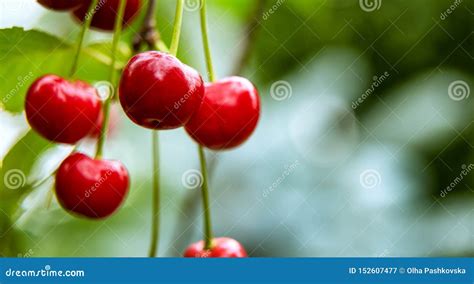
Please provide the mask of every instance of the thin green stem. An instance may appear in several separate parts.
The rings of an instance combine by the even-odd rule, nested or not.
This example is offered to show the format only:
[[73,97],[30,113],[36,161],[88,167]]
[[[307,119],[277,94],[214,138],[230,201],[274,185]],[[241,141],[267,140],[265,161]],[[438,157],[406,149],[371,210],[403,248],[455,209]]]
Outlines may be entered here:
[[[204,237],[205,241],[205,249],[212,249],[212,239],[213,239],[211,218],[209,200],[208,175],[205,153],[203,148],[200,144],[198,147],[202,174],[203,178],[202,191],[202,198],[204,214],[204,229],[205,233]],[[216,78],[213,66],[208,33],[207,17],[206,0],[201,0],[200,18],[201,22],[201,30],[205,56],[209,79],[212,83]]]
[[174,26],[171,43],[170,46],[170,54],[176,56],[178,50],[181,31],[182,25],[183,12],[184,4],[184,0],[178,0],[177,2],[175,15]]
[[159,180],[160,176],[159,171],[160,167],[159,162],[159,131],[152,131],[152,144],[153,166],[153,185],[152,208],[152,220],[151,237],[151,241],[149,251],[149,257],[156,257],[158,248],[159,239],[160,217],[160,182]]
[[90,5],[87,13],[84,19],[84,22],[82,26],[81,31],[79,35],[77,47],[72,66],[69,75],[69,77],[73,78],[77,70],[78,64],[83,46],[83,44],[86,32],[89,30],[91,24],[93,12],[97,5],[99,0],[93,0]]
[[[244,48],[241,53],[239,60],[236,60],[236,64],[233,69],[234,70],[233,75],[239,75],[249,62],[248,58],[251,53],[250,51],[254,46],[253,42],[255,42],[257,32],[259,28],[258,18],[263,12],[265,4],[269,0],[255,0],[256,7],[249,16],[247,25],[247,30],[245,34],[244,44]],[[199,208],[195,202],[197,196],[201,192],[194,192],[187,196],[180,207],[186,215],[194,215]],[[192,225],[190,220],[186,219],[182,219],[175,228],[173,234],[174,238],[179,239],[176,247],[180,247],[186,245],[188,241],[186,238],[181,238],[182,232]],[[216,166],[219,161],[216,153],[209,163],[207,169],[209,182],[212,182]]]
[[205,245],[205,249],[212,249],[212,240],[213,238],[212,227],[210,209],[209,198],[208,175],[207,168],[206,159],[203,147],[199,145],[198,148],[201,168],[202,178],[202,184],[201,188],[202,192],[202,199],[204,214],[204,228],[205,236],[204,234]]
[[[126,0],[121,0],[120,3],[117,17],[115,21],[114,33],[112,45],[111,58],[111,62],[109,74],[109,82],[114,86],[116,79],[116,71],[115,67],[117,59],[117,51],[120,38],[122,30],[122,25],[124,13],[125,12]],[[109,95],[103,103],[103,121],[102,126],[98,140],[96,154],[96,158],[100,158],[102,157],[109,121],[110,106],[114,93],[111,89]]]
[[111,63],[111,67],[109,70],[109,75],[110,81],[111,83],[115,83],[116,77],[117,74],[115,70],[115,66],[117,59],[117,52],[123,27],[123,20],[127,1],[125,0],[120,0],[120,3],[118,12],[116,20],[115,19],[114,33],[112,45],[111,56],[112,61]]
[[[157,257],[158,251],[160,219],[160,186],[159,147],[159,131],[153,131],[152,136],[153,182],[152,211],[152,225],[151,240],[149,252],[149,257]],[[176,8],[176,13],[172,38],[170,53],[176,55],[178,49],[181,30],[184,0],[178,0]],[[162,50],[167,49],[165,43],[155,42],[156,47]],[[152,5],[149,7],[153,7],[156,5]]]
[[212,60],[210,44],[208,32],[207,15],[206,0],[201,0],[200,18],[201,22],[201,30],[204,49],[205,55],[206,64],[208,72],[209,79],[212,83],[213,82],[217,79],[215,74]]

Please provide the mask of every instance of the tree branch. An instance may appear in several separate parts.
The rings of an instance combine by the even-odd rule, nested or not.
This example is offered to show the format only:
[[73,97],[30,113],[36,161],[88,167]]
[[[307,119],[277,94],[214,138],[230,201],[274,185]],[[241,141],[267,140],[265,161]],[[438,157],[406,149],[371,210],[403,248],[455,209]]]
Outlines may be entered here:
[[135,36],[133,43],[133,50],[135,53],[139,52],[143,44],[147,45],[149,49],[154,49],[158,41],[160,41],[160,35],[156,28],[156,21],[154,16],[154,12],[156,7],[156,0],[149,0],[144,20],[140,30]]

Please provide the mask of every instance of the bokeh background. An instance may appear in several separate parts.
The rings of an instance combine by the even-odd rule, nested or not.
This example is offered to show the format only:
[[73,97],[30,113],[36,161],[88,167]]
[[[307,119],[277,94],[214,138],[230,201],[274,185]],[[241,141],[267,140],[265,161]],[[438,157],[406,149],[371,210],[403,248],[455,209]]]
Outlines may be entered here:
[[[474,138],[473,109],[474,2],[459,0],[209,0],[209,21],[214,62],[219,77],[240,74],[252,80],[259,89],[262,100],[262,117],[254,136],[240,148],[220,153],[208,152],[213,223],[215,235],[232,237],[243,243],[250,255],[255,257],[372,256],[474,256]],[[51,144],[31,132],[22,113],[25,92],[34,79],[45,73],[67,74],[74,51],[74,41],[80,29],[68,14],[48,11],[31,0],[1,0],[0,5],[0,169],[0,251],[2,255],[25,257],[48,256],[145,256],[149,246],[151,214],[151,133],[132,124],[117,106],[115,110],[116,126],[111,132],[106,146],[105,157],[123,161],[131,173],[132,185],[126,204],[113,217],[99,222],[79,219],[66,214],[51,197],[52,179],[38,187],[30,186],[49,175],[72,148]],[[199,170],[197,147],[181,129],[161,133],[161,161],[163,198],[159,256],[179,256],[189,243],[202,239],[201,199],[193,170]],[[80,64],[79,77],[92,83],[107,79],[111,35],[95,31],[88,36],[86,48]],[[178,57],[206,75],[199,25],[199,4],[190,0],[186,4],[183,35]],[[170,42],[175,0],[159,0],[157,12],[158,27],[165,42]],[[120,61],[124,64],[131,54],[130,41],[142,22],[139,18],[124,34],[120,47]],[[85,139],[79,148],[93,154],[94,141]]]

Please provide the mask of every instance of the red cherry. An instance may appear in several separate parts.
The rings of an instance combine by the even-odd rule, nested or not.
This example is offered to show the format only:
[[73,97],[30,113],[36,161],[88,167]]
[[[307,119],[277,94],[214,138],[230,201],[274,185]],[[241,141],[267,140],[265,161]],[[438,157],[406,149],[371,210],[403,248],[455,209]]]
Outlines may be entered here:
[[93,128],[101,112],[101,104],[95,89],[85,82],[80,81],[70,82],[62,78],[55,75],[46,75],[36,80],[30,87],[27,93],[25,101],[25,110],[27,119],[31,127],[47,139],[56,142],[63,143],[74,144],[87,135]]
[[240,145],[248,139],[255,129],[260,115],[260,101],[258,92],[251,82],[244,78],[240,77],[229,77],[210,84],[206,84],[203,102],[201,106],[185,127],[188,134],[198,143],[210,149],[218,150],[229,149]]
[[56,195],[61,206],[66,210],[84,217],[97,219],[107,217],[116,211],[125,199],[129,186],[129,176],[127,170],[121,162],[117,161],[93,159],[81,153],[74,153],[64,160],[60,166],[56,175],[56,181],[55,185]]
[[[100,0],[97,5],[93,12],[93,16],[91,26],[102,30],[109,31],[113,31],[115,24],[115,20],[117,16],[120,2],[120,0]],[[131,23],[134,18],[138,15],[138,12],[141,6],[141,0],[126,0],[127,2],[125,8],[123,20],[123,25],[125,26]],[[90,5],[92,0],[83,0],[84,4],[74,11],[73,12],[74,17],[78,20],[82,22],[87,15]]]
[[204,91],[204,85],[201,77],[197,71],[190,67],[182,63],[175,57],[166,53],[154,51],[150,51],[136,55],[130,60],[125,68],[121,79],[119,91],[120,102],[128,117],[137,124],[152,129],[172,129],[182,126],[187,123],[193,114],[201,104]]
[[240,243],[233,239],[224,237],[218,238],[213,238],[213,247],[209,250],[204,250],[204,241],[200,241],[192,244],[187,248],[184,254],[184,257],[193,257],[197,258],[214,257],[214,258],[221,257],[221,258],[228,257],[236,257],[238,258],[247,257],[247,253],[243,247]]
[[61,11],[72,10],[80,6],[84,1],[85,0],[37,0],[41,5],[47,8],[54,10]]

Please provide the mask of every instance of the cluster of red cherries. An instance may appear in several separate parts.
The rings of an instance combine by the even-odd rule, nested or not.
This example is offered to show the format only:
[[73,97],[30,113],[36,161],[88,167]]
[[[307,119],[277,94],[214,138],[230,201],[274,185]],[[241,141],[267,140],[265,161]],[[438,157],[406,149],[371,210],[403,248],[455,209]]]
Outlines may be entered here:
[[[92,17],[91,26],[98,29],[106,31],[114,31],[115,21],[117,16],[117,12],[120,4],[120,0],[99,0],[95,10],[92,11],[92,15],[88,15],[88,11],[91,4],[92,0],[37,0],[40,4],[49,9],[60,11],[70,12],[75,19],[81,22],[88,17]],[[126,26],[137,16],[141,6],[141,0],[127,0],[125,11],[123,18],[123,25]]]
[[[251,82],[244,78],[234,76],[210,83],[204,83],[201,76],[197,71],[170,54],[157,51],[148,51],[136,55],[130,59],[123,71],[119,86],[119,101],[126,115],[135,123],[148,129],[159,130],[175,129],[181,127],[198,143],[204,147],[215,150],[231,149],[240,145],[248,139],[255,129],[260,115],[260,103],[258,91]],[[43,137],[56,143],[75,144],[101,127],[103,116],[101,99],[96,89],[86,82],[75,80],[68,80],[55,75],[46,75],[37,79],[29,88],[25,101],[25,110],[27,119],[31,127]],[[69,212],[78,216],[93,219],[101,219],[110,216],[121,206],[129,190],[130,180],[128,171],[120,161],[106,160],[100,157],[92,158],[82,153],[73,153],[61,163],[56,173],[55,192],[60,205]],[[184,257],[246,257],[247,253],[240,243],[230,238],[213,238],[211,249],[206,249],[202,240],[187,247]],[[119,0],[107,0],[98,5],[92,20],[92,26],[106,30],[113,30]],[[80,19],[84,17],[90,4],[90,0],[37,0],[43,6],[57,10],[73,10],[74,15]],[[127,0],[124,24],[128,23],[140,8],[140,0]]]

